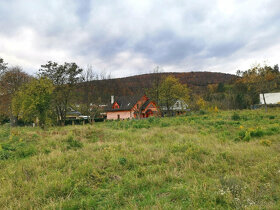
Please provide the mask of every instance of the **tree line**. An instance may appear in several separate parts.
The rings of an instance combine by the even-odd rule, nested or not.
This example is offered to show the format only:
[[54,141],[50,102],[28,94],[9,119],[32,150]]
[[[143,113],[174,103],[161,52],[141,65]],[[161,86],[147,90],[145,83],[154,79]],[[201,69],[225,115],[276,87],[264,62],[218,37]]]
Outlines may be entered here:
[[[66,120],[67,113],[71,107],[79,111],[84,115],[89,116],[93,119],[103,110],[97,105],[101,103],[100,95],[105,94],[95,92],[95,87],[91,81],[98,80],[110,79],[110,75],[104,74],[96,74],[90,65],[84,70],[75,63],[68,63],[60,64],[50,61],[39,69],[34,76],[29,75],[17,66],[13,67],[9,67],[1,57],[0,60],[0,123],[9,122],[16,125],[19,121],[26,123],[34,122],[43,127],[49,124],[64,125]],[[259,94],[262,94],[266,106],[265,93],[280,90],[280,75],[278,65],[271,66],[258,64],[245,71],[237,71],[235,79],[228,83],[209,84],[206,91],[202,94],[196,94],[187,85],[183,85],[178,78],[171,76],[162,77],[160,68],[158,67],[152,72],[152,87],[143,91],[160,107],[164,107],[170,115],[172,107],[178,99],[185,101],[191,110],[220,109],[245,109],[259,103]]]
[[243,71],[238,70],[234,79],[228,83],[209,84],[203,94],[196,94],[189,88],[181,86],[179,80],[171,76],[164,78],[160,76],[160,70],[157,66],[153,73],[153,87],[147,91],[150,97],[159,104],[160,107],[165,106],[169,112],[171,112],[170,108],[176,100],[181,99],[188,103],[190,110],[213,110],[224,109],[222,110],[231,109],[245,109],[252,108],[253,105],[260,103],[260,94],[262,95],[265,107],[267,110],[267,106],[265,97],[265,93],[275,92],[280,91],[280,79],[279,66],[277,64],[272,67],[264,63],[263,65],[259,64],[253,65],[250,69]]
[[260,93],[264,100],[264,105],[267,110],[267,106],[265,98],[265,93],[278,92],[280,91],[280,78],[279,67],[278,65],[270,66],[266,64],[254,64],[249,70],[243,71],[238,70],[236,74],[237,78],[228,84],[223,84],[223,83],[208,85],[208,90],[203,97],[207,103],[215,104],[222,109],[245,109],[252,108],[253,105],[260,103]]
[[[90,66],[84,70],[75,63],[68,63],[60,64],[50,61],[44,65],[37,71],[35,76],[32,76],[23,71],[21,67],[8,67],[8,65],[1,57],[0,59],[0,122],[9,122],[13,125],[18,124],[19,120],[25,123],[35,122],[42,128],[47,124],[65,125],[66,117],[69,108],[78,105],[85,115],[91,115],[94,119],[98,108],[91,106],[93,93],[89,91],[92,80],[105,79],[110,78],[110,75],[104,74],[96,74]],[[83,87],[83,91],[77,94],[77,84]],[[76,102],[83,98],[81,107]]]

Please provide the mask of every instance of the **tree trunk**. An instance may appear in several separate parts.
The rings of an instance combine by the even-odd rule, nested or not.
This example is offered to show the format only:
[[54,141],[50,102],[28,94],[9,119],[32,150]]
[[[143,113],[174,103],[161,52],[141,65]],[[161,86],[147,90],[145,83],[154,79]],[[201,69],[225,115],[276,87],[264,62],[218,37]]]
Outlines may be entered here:
[[264,93],[262,93],[265,106],[265,109],[267,113],[267,106],[265,98]]

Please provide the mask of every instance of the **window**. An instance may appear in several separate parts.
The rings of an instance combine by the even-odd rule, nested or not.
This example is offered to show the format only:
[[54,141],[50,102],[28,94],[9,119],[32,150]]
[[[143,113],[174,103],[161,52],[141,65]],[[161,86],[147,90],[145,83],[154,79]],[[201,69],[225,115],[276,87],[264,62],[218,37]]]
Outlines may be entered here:
[[148,108],[154,108],[154,105],[152,104],[150,104]]
[[116,102],[114,103],[112,108],[115,109],[119,109],[120,107],[119,106]]

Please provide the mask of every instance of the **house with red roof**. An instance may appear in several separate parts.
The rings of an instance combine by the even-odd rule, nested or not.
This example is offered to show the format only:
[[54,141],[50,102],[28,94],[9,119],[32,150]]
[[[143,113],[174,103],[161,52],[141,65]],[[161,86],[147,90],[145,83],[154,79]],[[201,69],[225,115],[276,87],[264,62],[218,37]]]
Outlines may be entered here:
[[111,96],[111,102],[109,106],[105,109],[107,117],[108,120],[129,119],[137,118],[138,119],[143,118],[147,118],[153,116],[158,116],[159,114],[159,110],[155,102],[150,100],[146,95],[134,95],[132,96],[123,96],[117,97]]

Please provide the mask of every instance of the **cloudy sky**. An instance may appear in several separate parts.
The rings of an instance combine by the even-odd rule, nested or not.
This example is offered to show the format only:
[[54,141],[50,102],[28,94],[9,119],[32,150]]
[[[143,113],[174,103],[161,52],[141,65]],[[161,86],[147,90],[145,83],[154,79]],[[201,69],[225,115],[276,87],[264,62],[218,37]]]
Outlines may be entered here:
[[60,62],[75,62],[82,67],[92,65],[97,72],[110,72],[113,77],[120,77],[151,72],[156,66],[160,66],[165,72],[208,71],[235,73],[237,69],[246,70],[254,63],[264,61],[272,65],[280,62],[280,0],[153,0],[0,0],[0,56],[11,65],[21,65],[28,73],[33,73],[49,60]]

